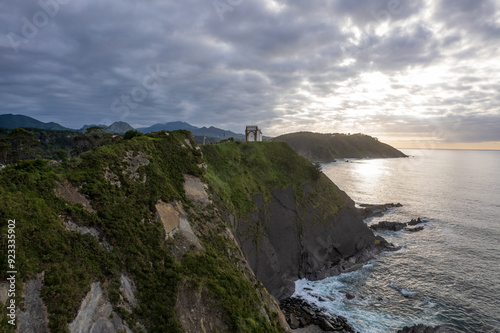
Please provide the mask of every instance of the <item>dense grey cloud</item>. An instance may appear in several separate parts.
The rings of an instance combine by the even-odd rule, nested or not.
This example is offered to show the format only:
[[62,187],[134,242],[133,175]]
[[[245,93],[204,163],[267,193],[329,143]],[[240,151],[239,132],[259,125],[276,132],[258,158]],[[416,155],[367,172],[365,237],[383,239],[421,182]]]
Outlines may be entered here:
[[[500,37],[500,12],[496,0],[425,0],[413,1],[391,0],[348,0],[314,1],[294,0],[139,1],[55,0],[26,1],[2,0],[0,8],[0,112],[25,114],[44,121],[55,121],[69,127],[78,128],[85,124],[124,120],[135,126],[148,126],[158,122],[181,120],[197,125],[213,125],[241,132],[247,123],[258,123],[270,135],[300,130],[331,132],[364,132],[382,137],[427,136],[429,125],[445,128],[450,120],[460,119],[462,129],[443,130],[442,141],[463,142],[500,141],[498,122],[500,65],[497,60]],[[398,124],[396,132],[387,124]]]

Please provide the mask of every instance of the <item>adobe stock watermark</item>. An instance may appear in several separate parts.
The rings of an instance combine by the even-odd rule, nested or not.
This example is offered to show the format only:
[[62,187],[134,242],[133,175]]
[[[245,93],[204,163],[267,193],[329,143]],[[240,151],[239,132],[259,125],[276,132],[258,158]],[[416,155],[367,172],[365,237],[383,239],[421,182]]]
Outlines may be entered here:
[[115,113],[121,112],[121,119],[128,117],[130,111],[137,108],[139,103],[143,102],[147,98],[149,94],[160,86],[169,75],[168,73],[161,70],[161,64],[157,64],[154,69],[150,66],[145,67],[148,73],[143,78],[140,84],[137,85],[133,88],[127,94],[123,94],[113,100],[110,106],[112,112]]
[[223,0],[225,1],[220,0],[216,0],[212,3],[219,18],[222,23],[224,20],[224,14],[228,12],[233,12],[235,7],[240,6],[243,2],[243,0]]
[[19,53],[19,47],[24,44],[26,44],[37,36],[40,30],[49,24],[50,20],[56,16],[59,12],[61,5],[65,5],[69,3],[69,0],[39,0],[38,3],[41,9],[32,15],[31,20],[24,15],[21,19],[22,24],[21,27],[21,35],[11,32],[7,34],[10,44],[16,54]]
[[374,20],[367,23],[362,31],[362,40],[368,40],[368,42],[363,45],[355,45],[351,43],[340,43],[339,46],[342,52],[346,58],[356,58],[361,51],[371,46],[372,39],[370,36],[370,27],[373,26],[380,25],[386,21],[389,21],[392,17],[392,15],[399,15],[402,11],[402,5],[400,0],[389,0],[386,5],[386,9],[384,9],[377,11],[371,10],[370,13]]
[[9,324],[15,326],[16,324],[16,277],[17,272],[16,263],[16,219],[11,219],[13,220],[8,220],[7,239],[8,244],[7,247],[7,272],[8,276],[7,278],[8,288],[7,295],[8,299],[5,305],[6,305],[8,321]]

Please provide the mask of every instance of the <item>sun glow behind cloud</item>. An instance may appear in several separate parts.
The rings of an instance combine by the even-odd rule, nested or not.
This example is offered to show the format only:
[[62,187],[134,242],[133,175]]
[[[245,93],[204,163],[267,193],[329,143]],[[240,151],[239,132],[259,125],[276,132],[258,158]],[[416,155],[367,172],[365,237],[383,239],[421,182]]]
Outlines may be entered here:
[[[60,8],[59,13],[33,38],[14,52],[7,38],[0,39],[0,112],[25,114],[46,121],[58,121],[66,126],[75,128],[104,119],[126,121],[135,127],[149,126],[154,123],[181,120],[200,126],[213,125],[242,133],[246,122],[258,123],[268,136],[301,130],[327,132],[361,132],[399,142],[479,143],[500,141],[500,64],[497,59],[500,46],[500,17],[498,0],[465,1],[445,0],[425,0],[401,2],[400,10],[390,12],[388,0],[330,1],[326,3],[285,0],[225,1],[232,7],[220,15],[211,2],[201,3],[192,0],[137,3],[130,11],[130,5],[120,1],[75,0]],[[109,107],[115,99],[132,91],[158,63],[168,75],[146,98],[124,112],[117,112]],[[36,3],[9,0],[3,4],[0,13],[0,31],[22,34],[20,17],[40,10]],[[458,129],[449,125],[459,121],[462,125]]]

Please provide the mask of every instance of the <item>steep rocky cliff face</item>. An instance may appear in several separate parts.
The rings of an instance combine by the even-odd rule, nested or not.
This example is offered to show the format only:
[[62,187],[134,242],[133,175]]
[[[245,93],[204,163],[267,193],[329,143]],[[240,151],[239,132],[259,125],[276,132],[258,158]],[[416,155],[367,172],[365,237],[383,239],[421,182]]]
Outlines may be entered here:
[[232,228],[249,263],[255,274],[273,296],[280,299],[290,296],[294,290],[293,281],[302,278],[317,279],[353,269],[372,257],[384,248],[384,241],[375,237],[363,221],[352,200],[309,162],[295,153],[290,147],[282,143],[237,143],[228,142],[204,148],[208,169],[207,179],[217,193],[218,205],[232,222]]
[[[293,291],[293,280],[304,277],[315,279],[351,269],[371,256],[382,244],[364,224],[352,201],[312,164],[283,143],[248,143],[226,142],[201,148],[196,146],[190,133],[185,131],[165,131],[118,141],[84,153],[78,158],[54,166],[43,160],[25,161],[0,170],[0,216],[3,220],[16,219],[16,241],[20,244],[16,253],[16,297],[17,328],[7,323],[6,268],[0,270],[0,332],[112,332],[286,332],[288,327],[275,299],[289,296]],[[0,231],[2,250],[7,248],[6,225],[2,223]],[[0,251],[0,264],[7,264],[6,251]]]
[[97,148],[67,162],[53,166],[44,160],[27,161],[6,167],[0,171],[0,216],[2,220],[16,219],[16,270],[16,296],[17,328],[8,323],[6,304],[11,301],[6,292],[7,235],[6,224],[1,223],[0,324],[0,332],[97,332],[284,332],[289,328],[276,302],[255,276],[229,228],[230,222],[219,213],[206,191],[204,176],[206,166],[201,152],[188,131],[155,133]]
[[[290,282],[302,278],[315,279],[320,273],[337,265],[344,259],[350,258],[362,250],[375,243],[375,237],[359,217],[353,205],[347,205],[334,214],[328,214],[322,209],[313,205],[303,205],[302,200],[308,201],[312,200],[323,201],[319,198],[311,198],[319,185],[315,184],[307,184],[304,189],[304,197],[298,201],[293,194],[291,187],[285,189],[272,191],[272,198],[265,202],[261,194],[252,197],[259,209],[248,217],[239,219],[235,226],[235,230],[243,250],[246,254],[249,262],[255,273],[272,295],[280,299],[290,296],[294,290],[293,286]],[[257,227],[260,232],[254,233]]]

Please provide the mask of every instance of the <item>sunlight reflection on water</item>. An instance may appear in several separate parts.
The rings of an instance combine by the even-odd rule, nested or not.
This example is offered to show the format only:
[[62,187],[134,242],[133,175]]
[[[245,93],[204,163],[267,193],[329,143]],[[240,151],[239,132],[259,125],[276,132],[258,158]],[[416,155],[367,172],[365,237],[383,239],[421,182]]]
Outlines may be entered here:
[[[500,195],[500,152],[482,151],[443,151],[403,150],[414,157],[402,159],[367,159],[343,161],[323,165],[323,172],[328,176],[358,204],[365,203],[380,204],[400,201],[404,206],[391,210],[384,216],[372,220],[406,221],[418,217],[426,218],[425,229],[417,233],[401,232],[381,232],[388,241],[404,246],[399,252],[381,255],[371,266],[346,278],[336,277],[328,289],[321,280],[314,283],[318,290],[327,290],[343,297],[338,288],[350,288],[361,297],[355,301],[341,301],[327,305],[332,312],[339,311],[353,321],[362,332],[390,332],[407,324],[420,322],[444,324],[447,332],[497,332],[500,325],[500,314],[496,309],[500,308],[500,271],[498,264],[500,257],[500,208],[498,199]],[[415,293],[413,297],[406,297],[400,293],[399,288]]]

